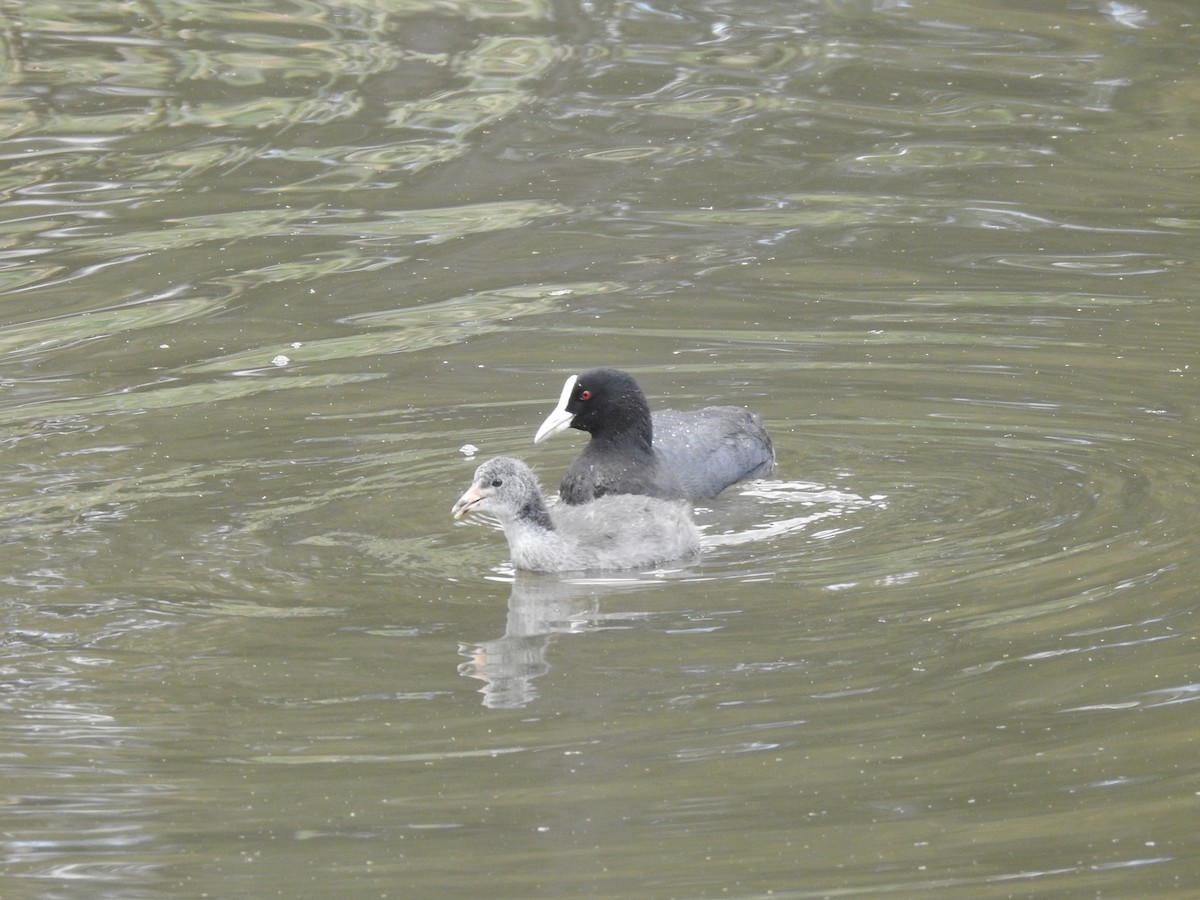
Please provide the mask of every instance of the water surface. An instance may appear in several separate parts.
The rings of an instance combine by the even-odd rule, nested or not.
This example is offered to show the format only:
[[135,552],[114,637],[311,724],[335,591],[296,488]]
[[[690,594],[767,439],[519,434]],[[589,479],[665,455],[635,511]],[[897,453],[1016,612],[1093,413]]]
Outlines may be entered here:
[[[0,426],[6,499],[1,547],[0,763],[6,776],[0,881],[3,897],[406,896],[1155,896],[1186,890],[1200,878],[1193,709],[1197,696],[1196,421],[1199,37],[1186,4],[829,3],[323,2],[22,4],[1,13]],[[531,445],[566,375],[600,363],[630,369],[658,407],[738,402],[761,412],[776,440],[779,474],[699,505],[706,550],[698,561],[646,571],[548,576],[512,572],[498,531],[448,516],[479,460],[502,453],[527,459],[551,489],[581,443],[575,432]]]

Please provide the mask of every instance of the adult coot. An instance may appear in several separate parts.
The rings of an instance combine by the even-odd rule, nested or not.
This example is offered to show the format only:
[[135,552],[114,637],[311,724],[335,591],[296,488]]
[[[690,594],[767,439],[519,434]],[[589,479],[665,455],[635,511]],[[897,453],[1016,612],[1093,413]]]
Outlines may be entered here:
[[529,467],[519,460],[499,456],[477,467],[472,485],[451,508],[455,520],[471,512],[486,512],[495,516],[503,527],[513,563],[517,568],[544,572],[589,569],[637,568],[693,554],[699,549],[699,533],[693,521],[688,503],[641,496],[613,495],[583,505],[547,507],[539,483]]
[[560,485],[560,495],[567,504],[580,504],[606,494],[638,494],[666,498],[711,498],[735,482],[772,474],[775,460],[772,442],[758,415],[738,406],[710,406],[689,413],[665,409],[652,414],[638,383],[626,372],[610,368],[599,368],[568,377],[557,406],[536,432],[535,443],[570,427],[590,432],[592,438],[569,467]]

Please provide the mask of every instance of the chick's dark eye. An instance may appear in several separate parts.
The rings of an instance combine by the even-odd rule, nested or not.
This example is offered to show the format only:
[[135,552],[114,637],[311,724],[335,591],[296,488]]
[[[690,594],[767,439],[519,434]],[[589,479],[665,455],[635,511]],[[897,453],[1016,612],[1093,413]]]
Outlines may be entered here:
[[591,392],[585,389],[579,393],[579,399],[583,401],[587,401],[591,399],[592,395]]
[[491,487],[500,487],[504,482],[500,479],[494,479],[491,483]]

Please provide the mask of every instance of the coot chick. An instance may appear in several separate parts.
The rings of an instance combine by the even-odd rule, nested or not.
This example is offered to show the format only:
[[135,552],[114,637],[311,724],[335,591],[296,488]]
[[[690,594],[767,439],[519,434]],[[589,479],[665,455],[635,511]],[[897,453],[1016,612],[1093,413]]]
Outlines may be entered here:
[[536,432],[535,443],[570,427],[590,432],[592,438],[568,468],[560,487],[560,495],[567,504],[579,504],[607,494],[640,494],[664,498],[713,498],[734,482],[771,475],[775,462],[772,440],[757,415],[739,406],[712,406],[689,412],[662,410],[652,414],[638,383],[626,372],[610,368],[598,368],[567,378],[557,406]]
[[519,569],[548,572],[594,569],[638,568],[697,553],[700,537],[687,503],[640,496],[614,495],[576,506],[558,505],[548,509],[537,479],[527,465],[516,459],[498,457],[481,464],[475,472],[473,483],[451,509],[456,520],[471,512],[487,512],[499,519],[509,545],[512,562]]

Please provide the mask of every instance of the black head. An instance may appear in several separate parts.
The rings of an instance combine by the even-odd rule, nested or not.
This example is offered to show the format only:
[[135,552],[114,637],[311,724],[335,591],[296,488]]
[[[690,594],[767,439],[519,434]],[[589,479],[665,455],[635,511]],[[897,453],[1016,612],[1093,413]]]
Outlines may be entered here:
[[649,408],[645,397],[635,380],[627,373],[613,368],[598,368],[567,378],[557,405],[538,430],[534,439],[535,443],[570,427],[588,432],[601,443],[617,442],[651,452],[652,426]]
[[587,371],[577,377],[564,409],[572,415],[571,427],[601,436],[644,430],[650,436],[650,412],[646,398],[634,378],[626,372],[611,368],[598,368]]

